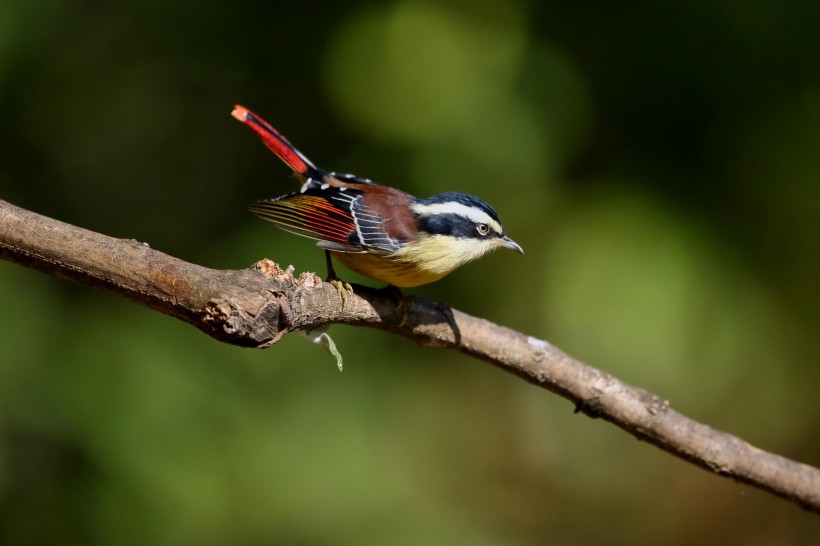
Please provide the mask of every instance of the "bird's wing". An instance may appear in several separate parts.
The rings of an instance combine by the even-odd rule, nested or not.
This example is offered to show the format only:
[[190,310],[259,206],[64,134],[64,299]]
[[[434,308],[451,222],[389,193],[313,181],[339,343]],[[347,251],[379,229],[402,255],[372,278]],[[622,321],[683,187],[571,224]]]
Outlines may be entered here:
[[306,183],[300,192],[287,195],[278,198],[257,201],[250,205],[249,210],[262,218],[272,222],[283,230],[320,241],[319,246],[335,251],[354,252],[371,252],[379,254],[389,254],[399,249],[399,242],[383,232],[381,219],[363,203],[361,190]]

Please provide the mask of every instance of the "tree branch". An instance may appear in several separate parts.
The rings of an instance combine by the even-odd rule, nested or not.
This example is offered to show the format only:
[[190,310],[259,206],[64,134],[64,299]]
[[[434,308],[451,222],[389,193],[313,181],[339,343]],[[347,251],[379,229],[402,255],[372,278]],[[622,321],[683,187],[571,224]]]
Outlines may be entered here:
[[710,471],[756,486],[820,514],[820,470],[761,450],[732,435],[712,429],[671,409],[667,401],[575,360],[547,342],[454,310],[447,305],[409,296],[407,321],[401,325],[401,312],[389,292],[358,286],[344,309],[334,287],[309,273],[294,279],[291,268],[285,271],[266,259],[245,270],[213,270],[179,260],[133,240],[116,239],[70,225],[25,210],[0,200],[0,258],[84,284],[99,287],[190,323],[220,341],[248,347],[269,347],[290,331],[315,328],[332,323],[363,325],[393,332],[423,344],[451,349],[490,363],[570,400],[580,412],[612,422],[632,435]]

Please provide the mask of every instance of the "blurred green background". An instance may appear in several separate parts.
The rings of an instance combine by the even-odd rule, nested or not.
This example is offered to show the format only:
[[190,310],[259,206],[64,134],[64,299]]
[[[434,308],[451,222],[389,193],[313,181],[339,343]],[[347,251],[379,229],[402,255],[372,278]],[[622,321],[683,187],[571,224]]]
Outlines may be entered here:
[[[214,268],[243,268],[263,257],[324,274],[323,255],[304,239],[282,233],[244,211],[247,202],[292,191],[287,169],[228,113],[239,102],[268,119],[322,167],[359,174],[425,197],[448,189],[475,193],[493,204],[526,256],[498,252],[435,284],[410,291],[551,341],[578,358],[668,399],[678,411],[788,457],[820,466],[820,319],[820,8],[813,2],[542,3],[509,0],[200,3],[186,1],[97,3],[3,0],[0,4],[0,197],[28,209],[112,236],[137,239],[175,256]],[[570,403],[480,362],[368,329],[333,327],[332,333],[346,360],[343,375],[322,350],[293,335],[266,352],[221,345],[187,325],[115,297],[3,262],[0,272],[0,543],[133,545],[336,544],[820,544],[820,520],[789,503],[696,469],[600,421],[573,414]]]

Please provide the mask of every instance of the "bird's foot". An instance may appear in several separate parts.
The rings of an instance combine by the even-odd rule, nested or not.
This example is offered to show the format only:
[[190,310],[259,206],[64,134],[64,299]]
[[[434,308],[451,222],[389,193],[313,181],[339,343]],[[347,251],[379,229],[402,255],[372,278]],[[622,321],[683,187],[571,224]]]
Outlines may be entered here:
[[325,254],[327,270],[327,277],[326,281],[333,285],[336,288],[339,295],[342,300],[343,305],[343,309],[348,305],[348,297],[354,294],[353,288],[350,284],[339,279],[336,275],[333,265],[330,252],[325,249]]
[[342,300],[343,309],[347,306],[348,302],[348,298],[354,294],[353,288],[350,284],[339,279],[334,277],[335,278],[328,278],[327,281],[336,288],[339,295]]

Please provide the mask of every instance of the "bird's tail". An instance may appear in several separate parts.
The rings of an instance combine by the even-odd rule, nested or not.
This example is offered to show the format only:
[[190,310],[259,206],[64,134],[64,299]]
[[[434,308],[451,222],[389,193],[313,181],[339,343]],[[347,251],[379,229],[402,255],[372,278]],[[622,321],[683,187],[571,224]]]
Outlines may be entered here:
[[248,126],[260,137],[265,145],[271,150],[298,175],[304,178],[322,178],[322,172],[281,134],[263,119],[241,105],[236,105],[232,112],[232,116]]

